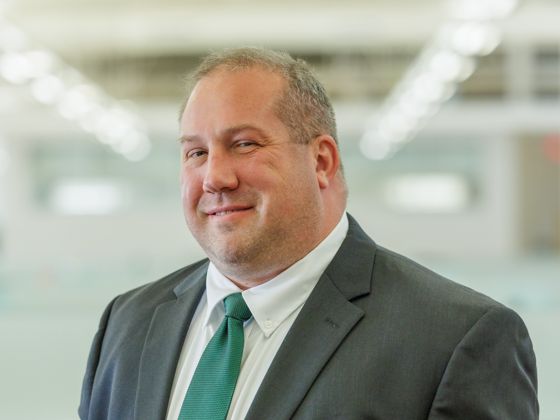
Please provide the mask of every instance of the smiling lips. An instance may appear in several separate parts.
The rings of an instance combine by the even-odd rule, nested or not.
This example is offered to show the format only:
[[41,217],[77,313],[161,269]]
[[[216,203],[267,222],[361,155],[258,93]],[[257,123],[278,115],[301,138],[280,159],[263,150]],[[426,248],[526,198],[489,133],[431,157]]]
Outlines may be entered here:
[[249,210],[251,209],[251,207],[243,206],[226,206],[228,207],[223,207],[211,209],[207,211],[206,212],[208,216],[226,216],[230,214],[237,213]]

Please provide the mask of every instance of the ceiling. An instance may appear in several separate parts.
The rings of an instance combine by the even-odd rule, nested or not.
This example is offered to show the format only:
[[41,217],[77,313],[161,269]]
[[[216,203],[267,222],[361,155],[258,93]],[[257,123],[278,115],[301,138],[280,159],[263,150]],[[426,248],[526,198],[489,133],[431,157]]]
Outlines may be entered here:
[[[244,45],[260,45],[287,50],[310,61],[336,101],[357,101],[379,103],[388,95],[421,50],[449,18],[451,1],[441,0],[375,0],[325,1],[189,0],[0,0],[0,27],[7,22],[22,30],[34,47],[54,52],[63,62],[76,69],[116,100],[130,100],[137,104],[169,104],[174,110],[182,95],[182,78],[208,49]],[[553,0],[521,1],[514,15],[498,24],[503,33],[503,42],[496,52],[479,60],[478,71],[460,87],[459,95],[464,98],[509,98],[518,95],[559,97],[560,74],[555,70],[560,60],[560,2]],[[17,117],[21,112],[41,114],[34,121],[49,120],[54,112],[43,106],[35,104],[25,86],[8,84],[0,78],[0,120],[3,132],[11,128],[23,129]]]
[[[354,0],[342,2],[326,1],[223,1],[69,0],[5,0],[5,16],[26,30],[28,35],[67,57],[116,54],[137,55],[181,54],[227,45],[262,44],[300,51],[363,49],[367,50],[400,46],[420,46],[431,37],[435,28],[449,16],[449,1],[435,0],[407,1],[369,0]],[[516,14],[504,23],[504,43],[542,43],[560,39],[560,27],[557,23],[560,12],[560,3],[553,0],[533,0],[520,3]]]

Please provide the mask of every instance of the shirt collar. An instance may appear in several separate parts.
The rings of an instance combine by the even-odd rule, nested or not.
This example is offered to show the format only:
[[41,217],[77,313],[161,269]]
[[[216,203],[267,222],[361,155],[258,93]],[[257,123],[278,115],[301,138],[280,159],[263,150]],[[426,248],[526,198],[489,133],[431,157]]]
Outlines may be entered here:
[[[242,292],[243,296],[256,322],[266,337],[270,336],[291,314],[303,305],[320,278],[340,247],[348,231],[348,220],[345,212],[339,222],[324,240],[303,258],[267,282]],[[208,324],[214,316],[223,318],[223,299],[233,293],[241,292],[239,288],[226,277],[220,273],[213,263],[210,263],[207,274],[206,285],[207,308],[204,324]]]

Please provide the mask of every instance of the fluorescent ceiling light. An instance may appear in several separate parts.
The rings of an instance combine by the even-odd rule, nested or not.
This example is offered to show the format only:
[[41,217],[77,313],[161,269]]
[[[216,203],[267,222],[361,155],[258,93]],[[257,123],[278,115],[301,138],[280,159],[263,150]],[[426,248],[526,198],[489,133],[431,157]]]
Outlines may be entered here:
[[38,102],[55,107],[63,118],[74,121],[83,129],[93,134],[100,142],[110,146],[129,160],[136,161],[145,158],[151,149],[146,128],[125,103],[116,101],[104,94],[78,71],[64,64],[50,51],[33,48],[20,30],[4,21],[0,18],[0,76],[12,84],[21,85],[28,85],[32,95]]
[[12,52],[10,52],[0,56],[0,75],[9,82],[15,84],[23,84],[29,80],[32,69],[32,64],[24,54]]
[[492,25],[487,23],[473,22],[461,23],[452,27],[447,35],[449,38],[446,40],[455,51],[465,56],[480,55],[489,55],[499,44],[501,39],[498,30]]
[[142,141],[135,149],[129,152],[124,153],[125,158],[129,160],[134,162],[143,160],[147,157],[151,150],[151,143],[148,141]]
[[368,119],[360,143],[361,150],[367,158],[375,160],[385,159],[395,154],[406,142],[410,141],[454,94],[459,84],[471,76],[475,68],[475,57],[489,54],[499,45],[501,38],[496,19],[504,18],[512,12],[517,4],[517,0],[451,0],[452,17],[436,32],[434,37],[423,49],[413,64],[386,99],[379,114]]
[[47,75],[33,81],[31,85],[31,92],[33,96],[38,102],[49,105],[56,103],[62,96],[65,90],[64,84],[61,79],[53,75]]
[[460,55],[455,52],[447,50],[440,50],[430,58],[429,68],[434,74],[437,77],[444,82],[462,82],[472,75],[474,68],[474,63],[472,58]]
[[392,149],[391,142],[383,139],[376,138],[370,138],[367,136],[372,136],[376,134],[369,132],[363,139],[360,143],[360,149],[363,155],[372,160],[378,160],[383,159],[390,155]]
[[79,118],[91,112],[96,107],[96,103],[101,96],[96,88],[89,84],[82,84],[69,89],[62,97],[58,105],[58,111],[63,117],[71,120]]

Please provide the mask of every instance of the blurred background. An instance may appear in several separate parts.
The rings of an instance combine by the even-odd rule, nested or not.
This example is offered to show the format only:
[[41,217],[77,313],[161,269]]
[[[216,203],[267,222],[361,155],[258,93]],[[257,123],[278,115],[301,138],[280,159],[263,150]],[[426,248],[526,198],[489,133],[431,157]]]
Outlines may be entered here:
[[203,256],[183,223],[178,184],[178,109],[183,97],[183,76],[210,50],[231,46],[258,45],[286,50],[312,63],[334,101],[350,193],[349,210],[377,242],[409,256],[459,282],[482,291],[520,312],[530,331],[537,356],[542,420],[560,420],[560,177],[560,4],[557,0],[351,0],[343,2],[311,0],[158,0],[0,0],[0,419],[75,419],[88,350],[103,308],[117,294],[160,277]]

